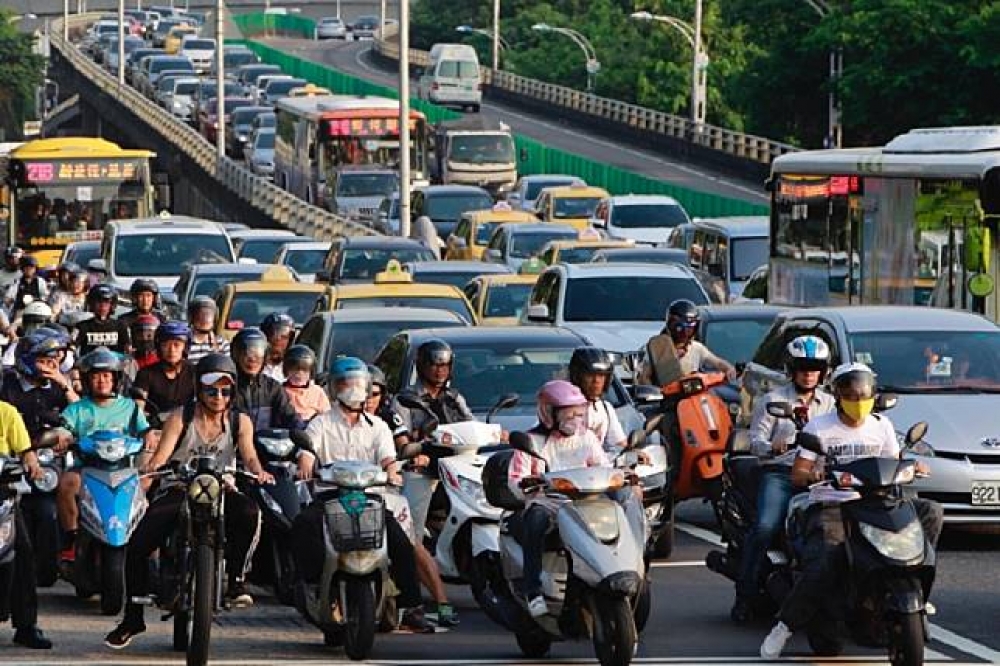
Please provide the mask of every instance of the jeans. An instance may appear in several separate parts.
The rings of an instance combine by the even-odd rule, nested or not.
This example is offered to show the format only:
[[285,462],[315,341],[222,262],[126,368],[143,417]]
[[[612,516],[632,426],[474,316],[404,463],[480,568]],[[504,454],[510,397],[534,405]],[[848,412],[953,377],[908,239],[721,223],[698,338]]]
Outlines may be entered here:
[[523,554],[523,572],[522,591],[528,600],[542,594],[541,580],[542,562],[548,534],[556,529],[556,516],[554,512],[536,504],[513,516],[508,523],[508,528],[521,545]]
[[796,492],[791,479],[790,467],[782,465],[766,469],[761,477],[757,499],[757,522],[746,535],[736,588],[737,596],[746,597],[756,596],[760,589],[760,576],[767,550],[774,538],[784,527],[790,500]]

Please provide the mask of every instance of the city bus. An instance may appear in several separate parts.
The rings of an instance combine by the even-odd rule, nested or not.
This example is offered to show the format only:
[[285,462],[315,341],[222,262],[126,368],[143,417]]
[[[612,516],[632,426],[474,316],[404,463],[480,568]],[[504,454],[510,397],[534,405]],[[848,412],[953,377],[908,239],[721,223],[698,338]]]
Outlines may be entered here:
[[[275,184],[314,205],[325,206],[328,198],[327,183],[333,181],[333,171],[343,166],[356,165],[383,165],[389,168],[398,168],[399,150],[399,102],[388,98],[331,95],[283,98],[276,103]],[[417,111],[410,111],[410,151],[411,180],[416,183],[427,182],[428,156],[428,130],[425,116]]]
[[997,320],[1000,307],[996,290],[1000,262],[994,242],[1000,213],[1000,127],[961,127],[914,130],[893,139],[885,147],[808,151],[787,154],[774,159],[768,188],[771,193],[768,297],[771,302],[796,305],[916,304],[976,311]]
[[5,179],[9,201],[4,216],[6,242],[37,255],[43,266],[56,262],[64,246],[77,240],[100,240],[105,223],[111,219],[147,217],[153,214],[153,188],[151,183],[150,160],[155,154],[147,150],[124,149],[115,144],[99,138],[68,137],[41,139],[27,142],[9,152]]

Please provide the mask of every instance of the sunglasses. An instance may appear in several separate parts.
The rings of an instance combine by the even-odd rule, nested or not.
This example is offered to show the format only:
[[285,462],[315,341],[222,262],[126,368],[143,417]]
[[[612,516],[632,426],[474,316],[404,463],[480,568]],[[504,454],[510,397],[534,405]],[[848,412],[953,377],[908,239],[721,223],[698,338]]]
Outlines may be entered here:
[[381,391],[374,391],[370,393],[370,397],[373,398],[377,398],[382,396],[383,395]]
[[219,387],[203,387],[202,392],[209,397],[231,397],[233,393],[233,389],[230,387],[217,388]]

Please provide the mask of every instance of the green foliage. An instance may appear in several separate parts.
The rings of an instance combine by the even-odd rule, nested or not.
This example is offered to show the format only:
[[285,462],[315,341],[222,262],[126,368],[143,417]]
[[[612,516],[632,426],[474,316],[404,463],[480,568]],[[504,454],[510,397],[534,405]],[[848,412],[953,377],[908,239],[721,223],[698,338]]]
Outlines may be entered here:
[[7,137],[16,138],[21,136],[24,121],[33,108],[36,88],[44,82],[44,59],[33,53],[33,39],[31,35],[18,32],[16,24],[9,23],[14,14],[6,9],[0,9],[0,90],[0,125],[5,131]]
[[[711,60],[708,72],[708,122],[808,147],[820,147],[827,130],[830,49],[843,49],[844,75],[836,86],[842,101],[845,145],[879,144],[901,132],[917,126],[1000,123],[1000,108],[996,104],[1000,79],[1000,4],[992,0],[826,0],[832,11],[822,17],[804,0],[704,0],[703,37]],[[512,47],[503,60],[503,68],[522,75],[583,89],[586,82],[583,54],[568,38],[530,30],[538,22],[577,29],[591,40],[602,64],[596,93],[686,116],[689,112],[692,49],[680,32],[661,23],[642,23],[628,18],[633,11],[644,10],[692,22],[694,0],[550,0],[501,0],[501,31]],[[433,43],[467,41],[478,49],[483,62],[490,62],[488,37],[455,33],[454,27],[463,24],[491,28],[493,3],[480,0],[421,0],[413,6],[413,46],[428,49]]]

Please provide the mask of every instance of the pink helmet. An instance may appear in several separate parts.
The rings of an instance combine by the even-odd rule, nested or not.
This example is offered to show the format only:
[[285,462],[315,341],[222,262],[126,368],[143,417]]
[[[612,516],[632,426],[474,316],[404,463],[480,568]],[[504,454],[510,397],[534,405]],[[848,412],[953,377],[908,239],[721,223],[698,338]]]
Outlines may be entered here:
[[588,405],[587,399],[577,386],[566,380],[552,380],[543,385],[539,391],[537,398],[537,414],[539,422],[546,428],[551,429],[556,426],[555,415],[556,410],[564,407]]

